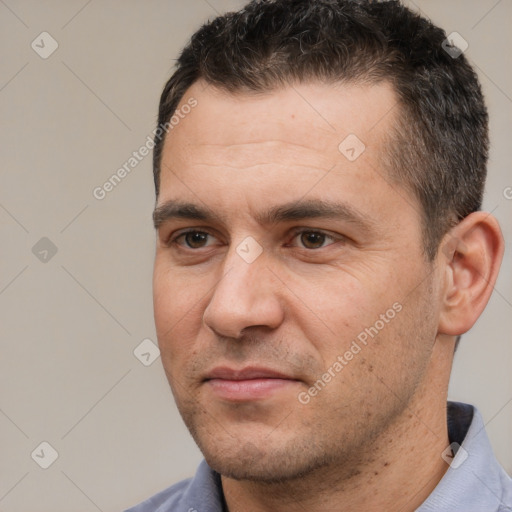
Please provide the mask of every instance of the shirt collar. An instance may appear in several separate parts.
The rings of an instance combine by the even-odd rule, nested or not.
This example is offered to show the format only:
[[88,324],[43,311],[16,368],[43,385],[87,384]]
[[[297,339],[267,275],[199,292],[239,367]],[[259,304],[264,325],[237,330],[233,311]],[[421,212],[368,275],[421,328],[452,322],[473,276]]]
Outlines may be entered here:
[[452,402],[448,402],[448,427],[451,446],[456,455],[452,458],[449,447],[441,455],[450,467],[429,497],[417,510],[417,512],[443,512],[453,511],[476,512],[495,512],[503,510],[512,510],[505,507],[505,501],[511,504],[512,486],[510,480],[495,458],[487,435],[482,417],[476,408],[470,405]]

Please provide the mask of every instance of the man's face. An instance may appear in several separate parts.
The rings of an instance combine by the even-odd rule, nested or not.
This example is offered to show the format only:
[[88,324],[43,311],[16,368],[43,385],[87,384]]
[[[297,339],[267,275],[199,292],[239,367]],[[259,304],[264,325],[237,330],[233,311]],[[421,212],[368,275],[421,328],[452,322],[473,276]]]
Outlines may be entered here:
[[392,181],[382,162],[387,135],[397,112],[395,95],[388,85],[366,86],[298,85],[258,95],[231,95],[196,82],[186,94],[181,104],[194,96],[198,105],[168,134],[163,151],[160,192],[157,204],[158,236],[154,274],[154,302],[156,326],[163,364],[180,412],[209,464],[226,476],[270,481],[297,477],[319,467],[371,457],[371,443],[402,414],[422,387],[437,332],[438,304],[435,272],[423,255],[420,206],[410,193]]

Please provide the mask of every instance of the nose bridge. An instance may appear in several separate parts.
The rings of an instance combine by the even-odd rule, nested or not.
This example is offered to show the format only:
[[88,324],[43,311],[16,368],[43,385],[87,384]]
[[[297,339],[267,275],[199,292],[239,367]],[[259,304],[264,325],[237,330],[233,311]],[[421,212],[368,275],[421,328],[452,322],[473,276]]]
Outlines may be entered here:
[[225,258],[222,277],[216,284],[209,302],[204,312],[204,323],[219,334],[230,337],[237,337],[244,328],[257,325],[275,328],[282,319],[282,313],[272,274],[268,267],[268,261],[261,246],[253,239],[249,237],[237,245],[230,248]]
[[[225,305],[230,308],[232,312],[247,310],[253,306],[257,296],[263,292],[261,285],[266,281],[265,274],[269,273],[265,263],[265,258],[260,253],[257,257],[252,247],[247,247],[247,242],[243,242],[237,246],[231,248],[226,258],[223,276],[220,280],[215,288],[212,299],[210,303],[216,300],[220,302],[219,306]],[[270,291],[267,286],[266,292]]]

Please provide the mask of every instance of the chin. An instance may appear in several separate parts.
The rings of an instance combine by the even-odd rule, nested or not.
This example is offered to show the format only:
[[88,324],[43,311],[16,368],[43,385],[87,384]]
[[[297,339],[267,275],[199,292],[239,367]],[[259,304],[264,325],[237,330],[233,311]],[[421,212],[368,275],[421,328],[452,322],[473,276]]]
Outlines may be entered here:
[[258,442],[242,441],[232,438],[229,447],[222,443],[217,443],[210,445],[196,440],[207,462],[212,469],[225,477],[237,480],[244,480],[270,484],[281,483],[301,478],[330,464],[330,460],[321,451],[317,452],[310,443],[306,446],[297,440],[283,442],[279,447],[273,446],[266,440]]

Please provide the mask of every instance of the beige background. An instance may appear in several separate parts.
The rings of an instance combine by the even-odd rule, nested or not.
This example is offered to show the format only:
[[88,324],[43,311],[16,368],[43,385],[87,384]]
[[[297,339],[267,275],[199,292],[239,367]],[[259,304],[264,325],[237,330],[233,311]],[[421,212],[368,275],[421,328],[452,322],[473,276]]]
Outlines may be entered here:
[[[149,155],[103,200],[94,199],[92,189],[101,185],[143,144],[155,125],[158,98],[180,48],[203,20],[243,4],[238,0],[66,1],[0,0],[0,111],[1,121],[0,250],[0,512],[59,512],[116,511],[129,506],[193,473],[201,457],[176,411],[159,359],[145,367],[134,355],[133,351],[146,337],[156,342],[152,314],[151,280],[154,237],[151,222],[154,195]],[[512,240],[512,192],[510,164],[510,135],[512,128],[511,37],[509,27],[512,11],[511,0],[415,0],[414,5],[449,32],[458,31],[469,43],[467,54],[481,76],[491,114],[492,151],[485,205],[501,221],[506,239]],[[450,397],[478,405],[500,462],[512,473],[512,407],[511,338],[512,316],[511,253],[509,248],[496,290],[484,315],[463,341],[456,358]],[[45,30],[58,42],[58,50],[43,60],[30,45]],[[38,446],[45,440],[59,453],[56,461],[46,470],[36,464],[50,461],[50,449]],[[51,240],[58,252],[52,256],[46,241],[32,249],[43,236]]]

